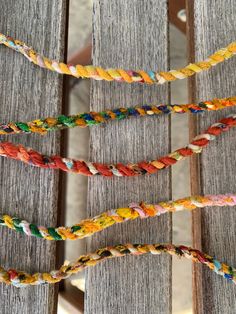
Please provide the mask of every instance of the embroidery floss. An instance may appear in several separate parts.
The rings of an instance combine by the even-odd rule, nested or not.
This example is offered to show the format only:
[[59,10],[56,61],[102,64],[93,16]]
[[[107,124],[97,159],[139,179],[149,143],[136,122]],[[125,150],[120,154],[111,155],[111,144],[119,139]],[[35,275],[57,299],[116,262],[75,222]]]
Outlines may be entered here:
[[183,245],[163,244],[127,244],[121,245],[111,246],[99,249],[96,252],[81,256],[75,262],[67,263],[67,262],[58,270],[54,270],[49,273],[38,273],[30,274],[25,272],[12,269],[6,270],[2,267],[0,267],[0,282],[1,282],[18,287],[23,287],[31,285],[53,284],[69,277],[73,274],[83,271],[86,267],[94,266],[104,260],[129,255],[141,255],[149,253],[154,255],[166,253],[171,255],[175,255],[178,257],[184,257],[190,259],[196,263],[200,263],[207,266],[211,270],[236,284],[236,269],[232,267],[220,262],[212,257],[197,250]]
[[45,134],[50,131],[59,130],[66,128],[81,127],[94,126],[112,120],[121,120],[133,117],[140,117],[174,113],[182,114],[188,112],[196,114],[206,111],[213,111],[218,110],[236,105],[236,96],[222,99],[215,99],[208,101],[201,102],[197,104],[171,105],[166,105],[162,104],[158,105],[147,105],[125,108],[110,109],[99,112],[91,112],[67,116],[61,115],[55,118],[51,117],[48,117],[44,119],[39,119],[28,122],[13,122],[2,124],[0,124],[0,134],[36,133]]
[[236,42],[233,42],[226,47],[217,51],[212,55],[209,56],[206,60],[190,64],[183,68],[178,70],[173,70],[166,72],[165,71],[159,72],[138,70],[138,71],[118,69],[104,69],[100,67],[96,67],[91,65],[87,66],[77,65],[68,65],[64,63],[49,59],[39,54],[24,43],[20,41],[0,33],[0,43],[24,55],[28,60],[41,67],[63,74],[71,75],[76,77],[89,78],[97,80],[115,81],[122,82],[131,83],[135,82],[151,84],[161,84],[179,79],[183,79],[209,69],[213,66],[230,58],[236,53]]
[[176,212],[184,210],[195,210],[193,209],[214,206],[236,206],[236,195],[230,194],[225,195],[216,195],[196,196],[192,196],[181,199],[175,201],[161,202],[157,204],[146,204],[142,202],[139,204],[132,203],[127,207],[110,210],[90,219],[82,220],[81,222],[70,227],[56,227],[58,228],[38,226],[15,217],[12,218],[8,215],[4,215],[0,216],[0,225],[5,226],[21,233],[24,233],[29,236],[33,236],[49,240],[73,240],[80,239],[91,236],[96,233],[105,229],[115,224],[124,222],[138,218],[145,218],[158,216],[167,212]]
[[194,154],[202,152],[203,147],[207,146],[209,142],[213,140],[223,132],[225,132],[236,125],[236,114],[232,114],[229,116],[222,119],[217,123],[215,123],[205,131],[205,133],[196,136],[187,147],[181,148],[173,152],[168,155],[152,161],[143,161],[136,164],[131,163],[125,164],[120,163],[116,164],[104,164],[80,160],[76,160],[65,158],[58,156],[50,156],[43,155],[38,152],[20,145],[15,145],[10,142],[4,142],[0,143],[0,156],[6,157],[18,160],[30,165],[42,168],[55,169],[60,169],[67,172],[71,172],[87,176],[100,175],[107,177],[118,176],[118,177],[127,176],[131,177],[134,176],[148,174],[146,173],[153,174],[161,170],[173,165],[179,161]]

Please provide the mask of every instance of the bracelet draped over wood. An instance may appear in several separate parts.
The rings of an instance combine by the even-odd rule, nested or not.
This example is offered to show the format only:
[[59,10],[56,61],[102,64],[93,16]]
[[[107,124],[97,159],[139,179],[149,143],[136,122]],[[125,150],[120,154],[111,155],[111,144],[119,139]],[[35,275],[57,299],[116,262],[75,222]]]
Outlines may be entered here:
[[[96,252],[81,256],[74,262],[69,263],[65,262],[63,266],[58,270],[54,270],[48,273],[38,273],[30,274],[23,271],[12,269],[7,270],[0,266],[0,282],[1,282],[18,287],[23,287],[31,285],[53,284],[69,277],[74,274],[78,273],[91,266],[94,266],[102,261],[116,257],[120,257],[128,255],[133,255],[137,256],[149,253],[155,255],[166,253],[172,256],[174,255],[178,257],[184,257],[189,259],[196,263],[200,263],[207,266],[211,270],[221,276],[236,284],[236,269],[223,263],[208,255],[190,247],[187,247],[183,245],[163,244],[120,244],[115,246],[111,246],[99,249]],[[131,268],[126,270],[132,272]]]
[[0,134],[8,135],[9,134],[32,133],[46,134],[48,132],[68,128],[92,126],[108,122],[110,120],[121,120],[133,117],[138,117],[153,116],[155,115],[175,113],[182,114],[188,112],[195,114],[204,112],[205,111],[215,111],[234,106],[236,105],[236,96],[232,96],[232,97],[220,99],[215,99],[208,101],[204,101],[197,104],[169,105],[162,104],[158,105],[146,105],[124,108],[109,109],[99,112],[90,112],[67,116],[63,115],[59,115],[58,117],[49,117],[42,119],[38,119],[28,122],[13,122],[0,124]]
[[7,157],[12,159],[19,160],[29,165],[47,169],[60,169],[67,172],[71,172],[87,176],[102,175],[100,176],[109,177],[116,176],[121,177],[126,176],[130,177],[147,174],[154,174],[160,170],[164,169],[173,165],[183,159],[197,153],[201,153],[203,148],[205,147],[213,140],[222,133],[227,131],[236,125],[236,114],[232,114],[227,117],[222,119],[208,128],[205,132],[195,137],[186,147],[178,149],[168,155],[152,161],[142,161],[138,163],[131,163],[125,164],[121,163],[113,164],[105,164],[94,162],[64,158],[60,156],[50,156],[44,155],[38,152],[20,145],[16,145],[10,142],[0,142],[0,156]]
[[206,70],[230,58],[236,54],[236,42],[233,42],[226,47],[217,51],[212,55],[209,56],[206,60],[190,64],[183,68],[175,70],[158,72],[154,71],[135,70],[113,69],[105,69],[91,65],[86,66],[78,65],[71,65],[49,59],[39,54],[32,48],[26,45],[25,43],[0,33],[0,43],[24,55],[27,59],[40,67],[63,74],[71,75],[78,78],[89,78],[97,80],[116,81],[130,83],[136,82],[150,84],[160,84],[186,78]]
[[157,204],[148,204],[141,202],[140,204],[132,203],[127,207],[122,207],[117,209],[113,209],[102,213],[90,219],[82,220],[81,222],[69,227],[49,227],[37,226],[37,225],[15,217],[11,217],[8,215],[0,215],[0,225],[5,226],[18,232],[23,233],[29,236],[33,236],[49,240],[73,240],[80,239],[91,236],[96,233],[116,224],[125,222],[139,218],[155,217],[168,212],[176,212],[184,210],[193,210],[197,208],[202,208],[216,206],[224,207],[227,206],[236,206],[236,195],[232,194],[227,194],[223,195],[192,196],[173,201],[161,202]]

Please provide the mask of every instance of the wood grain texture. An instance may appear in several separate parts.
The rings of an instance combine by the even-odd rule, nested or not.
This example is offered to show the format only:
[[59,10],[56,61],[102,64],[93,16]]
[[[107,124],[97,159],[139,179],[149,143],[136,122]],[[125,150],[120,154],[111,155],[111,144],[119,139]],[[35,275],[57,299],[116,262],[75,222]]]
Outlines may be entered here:
[[[105,67],[119,67],[129,69],[159,70],[168,69],[168,31],[167,0],[152,0],[148,1],[130,0],[119,1],[113,0],[94,0],[93,30],[93,64]],[[167,256],[145,256],[141,257],[128,257],[108,261],[86,272],[85,314],[96,314],[107,313],[111,314],[138,313],[147,314],[171,312],[171,259]],[[109,123],[103,127],[96,127],[91,130],[90,145],[90,160],[105,162],[121,162],[149,160],[170,152],[169,127],[169,117],[161,116],[157,118],[143,118]],[[98,177],[89,179],[87,216],[93,216],[107,209],[114,208],[143,200],[153,202],[169,199],[171,194],[170,170],[165,169],[156,175],[131,178],[117,178],[109,179]],[[160,86],[150,86],[138,84],[131,85],[115,82],[93,82],[91,92],[91,110],[101,110],[107,107],[128,106],[145,103],[168,102],[169,98],[168,85]],[[171,215],[164,215],[159,218],[143,220],[138,220],[115,226],[93,237],[88,244],[88,251],[112,244],[132,242],[137,243],[167,242],[171,241]]]
[[[1,110],[0,115],[1,122],[14,121],[27,121],[39,117],[60,114],[62,107],[62,89],[63,77],[49,71],[41,69],[29,63],[27,59],[4,46],[0,46],[0,89],[1,99],[0,106]],[[5,212],[42,225],[57,225],[57,211],[59,180],[59,173],[53,170],[49,171],[30,167],[19,162],[0,158],[0,165],[1,172],[0,181],[0,204],[1,212]],[[65,42],[65,25],[67,1],[59,0],[44,1],[34,0],[17,1],[13,0],[0,0],[1,11],[0,28],[1,32],[26,42],[40,52],[49,57],[62,60],[64,56]],[[35,238],[29,238],[1,227],[0,260],[2,265],[7,268],[16,268],[31,272],[48,271],[56,267],[56,247],[55,243],[43,241]],[[17,313],[29,314],[34,313],[52,313],[56,312],[57,286],[50,286],[32,287],[21,289],[0,285],[0,310],[2,314]],[[44,137],[37,135],[18,135],[5,137],[1,136],[1,140],[8,140],[28,146],[50,155],[60,152],[60,133],[51,133]]]
[[[194,19],[194,35],[190,30],[190,35],[193,45],[194,56],[196,60],[201,60],[221,47],[225,46],[235,39],[235,31],[236,25],[235,16],[236,12],[235,1],[231,0],[218,1],[214,0],[200,0],[189,3],[189,9],[193,10],[192,15]],[[235,130],[233,129],[228,132],[210,144],[192,165],[193,193],[211,194],[236,192],[236,188]],[[193,226],[194,246],[199,248],[222,261],[234,266],[236,265],[236,255],[235,246],[236,236],[235,229],[236,213],[235,208],[215,209],[209,208],[199,211],[193,215]],[[195,313],[217,313],[232,314],[236,312],[236,287],[222,278],[211,274],[209,270],[194,266],[194,307]],[[221,97],[227,97],[235,94],[236,84],[236,74],[235,57],[196,77],[192,92],[196,101]],[[226,116],[230,113],[236,113],[234,108],[226,110],[202,114],[191,124],[195,134],[203,131],[213,123]]]

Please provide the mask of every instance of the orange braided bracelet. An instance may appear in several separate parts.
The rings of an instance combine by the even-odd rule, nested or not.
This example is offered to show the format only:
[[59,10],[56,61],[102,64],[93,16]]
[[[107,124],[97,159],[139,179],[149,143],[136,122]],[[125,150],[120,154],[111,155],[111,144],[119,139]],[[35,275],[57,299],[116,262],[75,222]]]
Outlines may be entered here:
[[4,142],[0,143],[0,156],[2,156],[18,160],[30,165],[50,169],[60,169],[67,172],[71,172],[81,174],[86,176],[101,175],[106,177],[119,176],[117,177],[128,176],[134,176],[146,174],[146,173],[153,174],[174,164],[178,161],[197,153],[201,153],[202,149],[206,146],[219,135],[223,132],[225,132],[236,125],[236,115],[232,114],[209,127],[203,134],[196,136],[188,146],[177,150],[168,155],[152,161],[145,161],[134,164],[131,163],[125,164],[120,163],[116,164],[104,164],[80,160],[76,160],[65,158],[58,156],[50,156],[43,155],[38,152],[20,145],[15,145],[9,142]]

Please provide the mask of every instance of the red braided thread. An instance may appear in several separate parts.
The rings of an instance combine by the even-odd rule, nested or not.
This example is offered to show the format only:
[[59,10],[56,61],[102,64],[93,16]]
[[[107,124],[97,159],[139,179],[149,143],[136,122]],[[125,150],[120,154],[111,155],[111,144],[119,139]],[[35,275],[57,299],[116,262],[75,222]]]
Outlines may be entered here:
[[[59,156],[52,156],[50,157],[43,155],[36,151],[26,148],[21,145],[15,145],[9,142],[2,142],[0,145],[0,155],[25,162],[25,163],[36,166],[41,168],[60,169],[64,171],[78,173],[86,176],[90,176],[94,175],[85,161],[66,159]],[[153,174],[162,169],[166,168],[175,164],[179,160],[169,156],[174,154],[173,153],[152,162],[143,161],[137,164],[126,164],[119,163],[115,165],[111,165],[98,163],[91,163],[93,167],[97,170],[100,175],[108,177],[114,176],[111,168],[118,170],[121,176],[134,176],[146,173]],[[219,123],[214,124],[203,133],[217,136],[236,125],[236,116],[232,115],[219,121]],[[196,152],[188,147],[177,149],[174,153],[177,153],[183,157],[188,157],[194,154]],[[190,143],[201,148],[207,146],[210,141],[206,138],[199,138],[197,137]],[[152,163],[159,163],[155,167]]]

